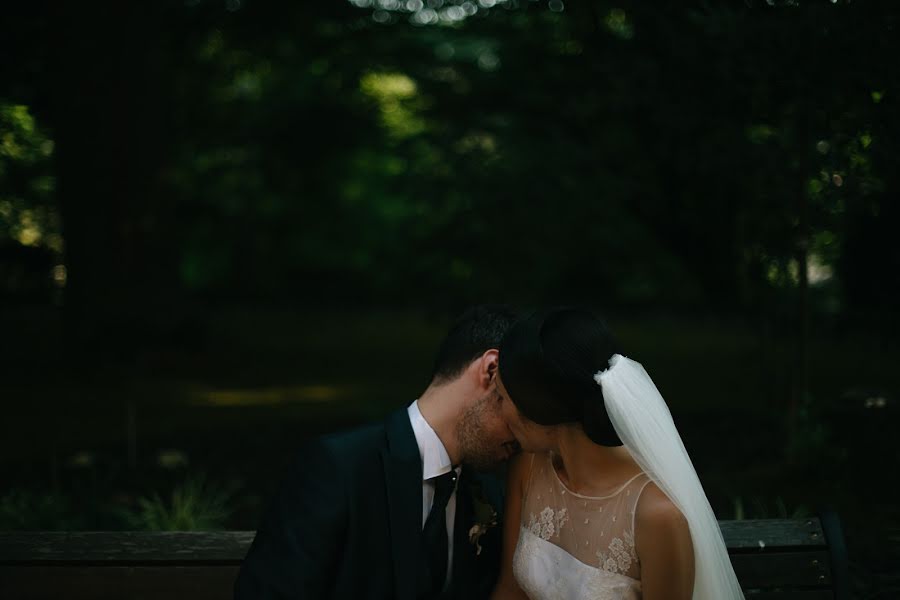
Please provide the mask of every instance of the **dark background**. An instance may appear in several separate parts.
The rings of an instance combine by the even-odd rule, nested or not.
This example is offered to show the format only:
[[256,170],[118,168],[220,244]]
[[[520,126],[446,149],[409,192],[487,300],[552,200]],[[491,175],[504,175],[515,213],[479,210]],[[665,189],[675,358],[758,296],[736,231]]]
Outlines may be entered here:
[[370,420],[411,402],[427,384],[431,358],[453,315],[471,303],[582,303],[599,311],[664,392],[719,518],[806,516],[829,504],[843,517],[858,597],[887,599],[900,591],[900,524],[896,499],[900,311],[900,201],[900,7],[858,0],[681,2],[382,0],[324,1],[194,0],[139,3],[104,0],[82,3],[38,1],[4,6],[0,19],[0,529],[126,529],[253,528],[292,450],[307,436]]

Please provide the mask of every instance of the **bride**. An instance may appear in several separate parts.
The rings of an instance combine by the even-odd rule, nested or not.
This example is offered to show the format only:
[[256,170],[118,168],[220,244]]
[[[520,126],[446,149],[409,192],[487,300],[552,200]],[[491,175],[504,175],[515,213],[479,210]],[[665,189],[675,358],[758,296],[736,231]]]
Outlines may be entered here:
[[514,325],[501,344],[497,382],[505,418],[525,452],[510,464],[501,573],[491,599],[572,600],[735,600],[743,598],[713,513],[662,397],[641,364],[621,356],[602,322],[586,311],[563,308],[538,312]]

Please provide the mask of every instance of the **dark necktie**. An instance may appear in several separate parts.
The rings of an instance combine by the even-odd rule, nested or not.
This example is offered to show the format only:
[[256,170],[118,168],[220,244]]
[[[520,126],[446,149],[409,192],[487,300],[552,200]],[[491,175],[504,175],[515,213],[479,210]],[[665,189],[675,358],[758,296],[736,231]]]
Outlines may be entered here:
[[447,473],[431,479],[435,486],[435,491],[433,504],[423,529],[423,537],[431,584],[432,593],[436,595],[440,593],[443,588],[447,573],[448,553],[448,539],[446,519],[446,506],[455,488],[457,477],[455,469]]

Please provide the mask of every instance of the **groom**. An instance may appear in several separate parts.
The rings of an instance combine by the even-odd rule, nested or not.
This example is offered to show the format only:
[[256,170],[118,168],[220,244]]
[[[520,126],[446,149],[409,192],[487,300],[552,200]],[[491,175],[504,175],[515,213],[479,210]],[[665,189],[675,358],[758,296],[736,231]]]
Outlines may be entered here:
[[468,310],[456,321],[438,351],[431,383],[417,401],[389,416],[384,422],[317,439],[301,451],[258,530],[235,585],[235,600],[326,599],[418,600],[443,598],[476,599],[489,597],[500,566],[502,490],[495,478],[476,472],[500,464],[516,451],[515,439],[499,412],[501,399],[495,385],[500,340],[516,318],[508,307],[479,306]]

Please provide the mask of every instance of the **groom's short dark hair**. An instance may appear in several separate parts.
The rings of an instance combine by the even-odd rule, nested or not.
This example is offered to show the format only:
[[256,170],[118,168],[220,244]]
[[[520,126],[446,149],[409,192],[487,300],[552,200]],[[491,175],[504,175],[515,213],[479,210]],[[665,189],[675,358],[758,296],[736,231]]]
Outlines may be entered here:
[[515,322],[518,315],[514,309],[506,305],[486,305],[471,306],[457,318],[440,346],[436,357],[432,374],[432,382],[439,383],[451,380],[457,377],[477,358],[490,349],[498,349],[502,338]]

